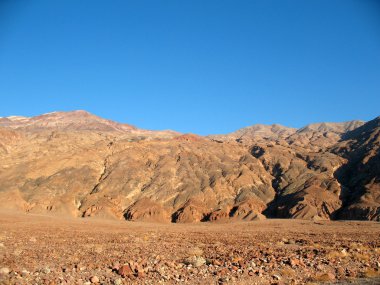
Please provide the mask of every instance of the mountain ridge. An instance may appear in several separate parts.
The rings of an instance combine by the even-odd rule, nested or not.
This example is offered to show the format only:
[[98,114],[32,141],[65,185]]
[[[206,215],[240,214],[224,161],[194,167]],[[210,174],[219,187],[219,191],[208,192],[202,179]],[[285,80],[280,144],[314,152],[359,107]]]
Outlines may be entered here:
[[[354,129],[364,124],[366,121],[358,120],[350,120],[352,121],[336,122],[327,122],[311,123],[299,128],[289,127],[277,123],[271,124],[263,124],[259,123],[238,129],[230,133],[220,135],[237,135],[237,133],[242,133],[251,131],[256,132],[263,132],[269,129],[273,132],[280,132],[284,130],[299,132],[314,130],[312,131],[336,131],[340,133]],[[56,111],[45,113],[39,115],[28,117],[16,115],[0,117],[0,126],[13,128],[16,129],[26,127],[23,125],[37,124],[45,118],[57,116],[59,120],[63,120],[67,117],[77,118],[84,117],[89,117],[94,119],[94,121],[106,122],[111,125],[115,125],[126,126],[125,131],[138,128],[134,126],[126,123],[120,123],[109,119],[105,119],[84,110],[74,110],[72,111]],[[217,133],[212,135],[204,135],[210,137],[219,136]],[[327,130],[322,130],[323,127],[330,128]],[[163,131],[171,131],[173,130],[160,130]]]
[[27,212],[86,217],[95,216],[130,220],[183,223],[209,221],[225,222],[246,221],[266,218],[333,219],[352,219],[379,220],[380,196],[380,172],[378,168],[379,146],[379,125],[377,119],[368,122],[354,121],[339,123],[310,124],[301,131],[279,125],[255,125],[221,137],[177,133],[173,131],[149,131],[103,119],[84,111],[52,113],[30,118],[17,116],[0,119],[0,133],[4,137],[0,143],[0,206]]

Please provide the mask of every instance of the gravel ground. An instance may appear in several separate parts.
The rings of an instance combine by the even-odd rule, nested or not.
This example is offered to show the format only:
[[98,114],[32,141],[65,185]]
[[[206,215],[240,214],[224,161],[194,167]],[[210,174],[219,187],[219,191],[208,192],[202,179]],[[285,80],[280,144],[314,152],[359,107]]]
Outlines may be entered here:
[[1,212],[0,217],[0,284],[183,284],[373,284],[380,284],[380,224],[375,222],[346,222],[286,220],[270,220],[246,223],[214,224],[210,223],[190,224],[153,224],[108,220],[82,219],[67,219],[55,217],[9,213]]

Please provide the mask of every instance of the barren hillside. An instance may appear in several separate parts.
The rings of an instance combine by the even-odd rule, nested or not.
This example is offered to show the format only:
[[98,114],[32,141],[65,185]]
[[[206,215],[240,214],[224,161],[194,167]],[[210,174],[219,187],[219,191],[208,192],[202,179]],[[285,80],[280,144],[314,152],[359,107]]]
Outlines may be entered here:
[[246,128],[227,135],[203,137],[189,134],[180,134],[173,131],[149,131],[103,119],[83,111],[57,112],[30,118],[22,117],[0,118],[0,207],[34,213],[47,213],[66,216],[83,217],[96,216],[121,219],[159,222],[244,221],[271,218],[326,219],[352,219],[379,220],[380,197],[379,182],[379,118],[369,122],[353,121],[345,123],[330,123],[312,124],[298,130],[276,125],[269,126],[259,125]]

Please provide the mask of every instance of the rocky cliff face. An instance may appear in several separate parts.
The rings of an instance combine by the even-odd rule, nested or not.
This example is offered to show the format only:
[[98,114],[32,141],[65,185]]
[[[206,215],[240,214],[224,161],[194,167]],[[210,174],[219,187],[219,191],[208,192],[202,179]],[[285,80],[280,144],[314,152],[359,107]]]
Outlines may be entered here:
[[278,126],[253,126],[229,135],[204,137],[193,135],[183,135],[170,131],[157,132],[141,130],[131,126],[106,120],[83,111],[53,113],[32,118],[14,117],[0,119],[0,207],[38,213],[48,213],[81,217],[104,217],[139,221],[184,223],[207,221],[232,221],[261,219],[268,217],[312,219],[358,219],[379,220],[380,193],[379,186],[379,118],[365,124],[357,121],[341,124],[327,124],[311,125],[299,130]]
[[331,151],[343,157],[347,158],[348,162],[336,172],[336,177],[341,180],[343,190],[341,197],[344,206],[339,210],[337,218],[346,219],[363,219],[380,220],[380,209],[379,205],[380,201],[380,117],[377,118],[358,128],[352,130],[344,134],[343,139],[332,148]]

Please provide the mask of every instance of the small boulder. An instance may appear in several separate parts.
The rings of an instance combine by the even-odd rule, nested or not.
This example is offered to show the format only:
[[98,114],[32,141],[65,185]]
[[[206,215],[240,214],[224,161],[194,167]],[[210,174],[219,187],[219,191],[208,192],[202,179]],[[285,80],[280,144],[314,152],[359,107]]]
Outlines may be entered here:
[[92,283],[99,283],[100,280],[99,279],[97,276],[93,276],[93,278],[92,276],[90,280],[91,282]]
[[10,272],[9,268],[4,267],[0,269],[0,275],[8,275]]
[[195,267],[199,267],[205,264],[206,264],[206,259],[200,256],[191,256],[193,257],[186,258],[184,262],[184,263],[188,265],[190,264]]
[[130,277],[134,275],[134,273],[129,264],[125,265],[124,265],[119,268],[118,273],[120,275],[123,277]]

